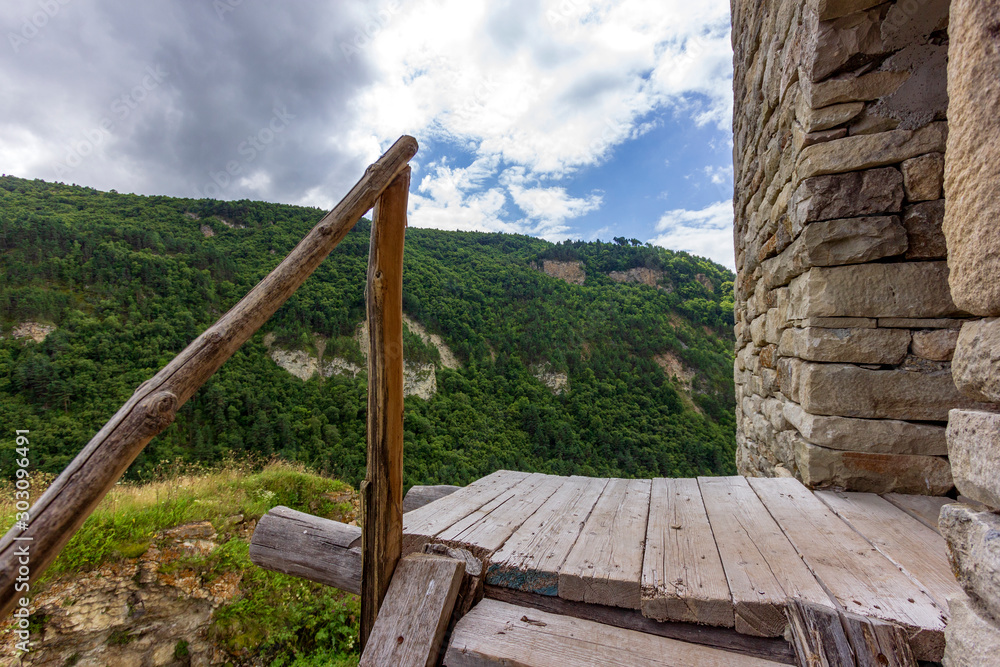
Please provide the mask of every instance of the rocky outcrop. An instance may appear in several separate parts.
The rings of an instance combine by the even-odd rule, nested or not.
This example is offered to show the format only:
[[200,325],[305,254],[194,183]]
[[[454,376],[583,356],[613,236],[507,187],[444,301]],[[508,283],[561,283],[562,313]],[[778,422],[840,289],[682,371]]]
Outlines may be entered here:
[[31,338],[35,343],[40,343],[44,341],[50,333],[54,331],[56,327],[52,325],[42,324],[37,322],[27,321],[14,326],[11,333],[11,337],[15,339],[20,339]]
[[571,284],[580,285],[584,284],[586,277],[582,262],[578,261],[541,260],[541,267],[534,261],[530,265],[534,270],[539,270],[552,277],[557,278]]
[[554,394],[559,395],[565,392],[568,387],[568,375],[564,372],[556,372],[552,370],[549,364],[545,363],[531,367],[531,374],[544,385]]
[[652,269],[645,267],[635,267],[624,271],[611,271],[607,276],[613,281],[619,283],[638,283],[661,289],[668,292],[672,291],[672,287],[668,288],[660,284],[664,276],[664,272],[660,270]]

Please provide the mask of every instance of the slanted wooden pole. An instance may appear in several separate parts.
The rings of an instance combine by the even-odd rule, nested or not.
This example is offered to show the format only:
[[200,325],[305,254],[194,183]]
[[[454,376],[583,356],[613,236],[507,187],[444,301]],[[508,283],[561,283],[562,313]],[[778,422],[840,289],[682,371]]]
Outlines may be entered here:
[[0,541],[0,620],[6,616],[25,593],[17,591],[23,560],[31,582],[40,576],[147,443],[173,421],[177,411],[213,373],[292,295],[378,198],[386,187],[405,169],[409,173],[408,161],[417,153],[417,142],[413,137],[403,136],[371,167],[337,206],[325,216],[277,267],[232,308],[152,378],[139,386],[129,399],[64,470],[31,509],[27,528],[15,526]]
[[410,170],[407,166],[385,190],[378,200],[372,225],[366,295],[369,332],[367,442],[367,475],[361,486],[363,526],[360,643],[363,652],[400,556],[402,546],[403,384],[402,313],[402,267]]

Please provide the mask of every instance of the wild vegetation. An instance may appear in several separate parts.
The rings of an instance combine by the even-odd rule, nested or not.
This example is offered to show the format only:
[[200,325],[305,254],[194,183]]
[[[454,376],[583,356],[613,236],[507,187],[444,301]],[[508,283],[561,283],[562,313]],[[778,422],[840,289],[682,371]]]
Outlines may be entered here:
[[[734,432],[732,368],[732,273],[710,261],[628,240],[557,244],[521,235],[447,232],[412,228],[407,231],[403,304],[407,314],[443,338],[461,360],[460,369],[437,368],[437,393],[428,401],[411,395],[405,403],[405,483],[465,483],[502,467],[554,473],[639,477],[734,473]],[[31,465],[36,470],[59,472],[140,383],[156,372],[273,268],[323,214],[317,209],[246,201],[226,202],[104,193],[89,188],[1,177],[0,194],[0,420],[12,428],[31,429]],[[162,460],[215,461],[248,453],[300,462],[355,485],[363,475],[366,375],[300,380],[274,364],[263,341],[268,332],[280,346],[309,351],[325,339],[326,354],[361,361],[354,330],[363,317],[369,225],[363,220],[268,324],[183,407],[174,424],[152,442],[128,472],[129,478],[143,478]],[[583,285],[569,284],[531,268],[547,258],[580,262],[587,276]],[[614,282],[608,274],[640,267],[656,270],[659,286]],[[9,335],[16,324],[36,322],[56,327],[41,343]],[[689,390],[656,363],[663,354],[695,372]],[[408,333],[404,352],[409,359],[435,361],[438,351]],[[539,369],[567,375],[566,391],[555,393],[538,380]],[[0,467],[12,470],[13,441],[0,443]]]

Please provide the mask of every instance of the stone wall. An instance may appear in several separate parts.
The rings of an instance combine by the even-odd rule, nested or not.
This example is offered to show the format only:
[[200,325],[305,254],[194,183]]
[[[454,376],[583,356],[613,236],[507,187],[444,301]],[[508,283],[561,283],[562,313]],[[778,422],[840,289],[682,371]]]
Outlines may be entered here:
[[951,9],[951,51],[947,69],[951,124],[945,170],[945,191],[949,201],[944,223],[949,255],[951,295],[959,308],[985,319],[964,323],[958,338],[953,363],[955,385],[967,398],[985,403],[978,409],[953,409],[949,415],[947,439],[954,480],[964,503],[945,505],[938,526],[948,542],[952,567],[966,593],[950,600],[951,619],[946,630],[945,666],[968,667],[1000,663],[1000,513],[1000,370],[1000,234],[996,231],[1000,214],[1000,4],[981,0],[954,0]]
[[742,475],[795,476],[810,486],[837,486],[855,490],[942,494],[953,488],[946,437],[947,414],[951,408],[975,409],[982,396],[960,393],[952,379],[952,356],[963,324],[974,310],[949,291],[948,251],[943,233],[945,148],[948,139],[947,106],[948,0],[734,0],[733,5],[736,295],[736,376],[738,465]]

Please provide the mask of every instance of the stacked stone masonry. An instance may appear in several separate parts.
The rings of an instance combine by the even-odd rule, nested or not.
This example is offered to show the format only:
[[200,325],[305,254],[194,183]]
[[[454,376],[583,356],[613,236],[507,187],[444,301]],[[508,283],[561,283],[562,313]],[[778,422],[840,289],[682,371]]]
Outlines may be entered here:
[[738,468],[745,475],[792,475],[813,486],[833,486],[862,491],[945,494],[954,488],[945,435],[949,409],[981,409],[983,397],[958,391],[952,378],[953,356],[962,326],[972,313],[952,299],[943,219],[948,122],[947,67],[949,12],[948,0],[739,0],[733,4],[734,84],[735,241],[738,276],[736,288],[736,365]]

